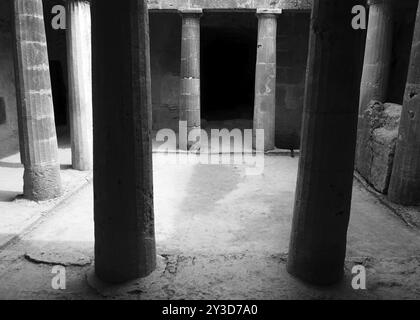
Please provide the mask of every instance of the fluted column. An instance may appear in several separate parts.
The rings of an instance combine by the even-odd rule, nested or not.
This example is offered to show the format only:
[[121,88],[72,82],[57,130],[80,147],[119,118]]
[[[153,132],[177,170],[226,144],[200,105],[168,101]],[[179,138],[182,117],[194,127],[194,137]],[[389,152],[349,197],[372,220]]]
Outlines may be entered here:
[[254,119],[254,148],[256,139],[256,129],[264,129],[264,151],[275,149],[275,123],[276,81],[276,71],[277,66],[276,62],[277,24],[277,15],[281,13],[281,10],[269,9],[257,9],[258,25],[258,35],[255,86]]
[[91,22],[90,1],[86,0],[69,0],[67,3],[67,43],[68,75],[70,128],[71,137],[72,163],[74,169],[84,171],[92,169],[93,165],[92,100],[91,43]]
[[57,141],[55,125],[48,55],[43,13],[42,0],[13,0],[14,16],[14,28],[15,32],[14,45],[15,70],[19,132],[21,160],[24,166],[24,194],[25,198],[36,201],[52,199],[61,195],[61,183]]
[[[201,116],[200,75],[200,18],[202,14],[202,9],[182,9],[180,12],[182,16],[181,65],[180,105],[180,111],[179,115],[180,121],[187,121],[187,135],[193,130],[199,130],[201,127]],[[191,142],[186,143],[180,138],[180,149],[189,149]]]
[[311,20],[309,53],[301,143],[301,149],[290,245],[287,270],[292,274],[311,283],[325,285],[339,281],[343,274],[346,245],[346,238],[350,212],[352,189],[358,108],[358,95],[360,83],[357,70],[362,65],[360,53],[362,46],[361,33],[353,30],[349,22],[352,18],[352,7],[359,4],[359,0],[314,0]]
[[416,21],[407,81],[403,105],[396,151],[388,194],[389,199],[396,203],[404,205],[420,205],[420,7],[419,5]]
[[94,152],[95,157],[94,172],[95,263],[95,271],[98,278],[106,282],[119,283],[139,277],[147,276],[155,269],[156,260],[154,224],[151,132],[151,94],[149,36],[148,14],[146,0],[99,0],[92,7],[93,68]]
[[382,103],[386,102],[387,93],[392,51],[393,25],[393,15],[392,0],[368,0],[369,16],[364,63],[360,92],[358,139],[356,159],[356,168],[366,179],[370,174],[371,159],[370,134],[370,126],[369,119],[365,119],[366,115],[365,112],[368,106],[371,101],[378,101]]

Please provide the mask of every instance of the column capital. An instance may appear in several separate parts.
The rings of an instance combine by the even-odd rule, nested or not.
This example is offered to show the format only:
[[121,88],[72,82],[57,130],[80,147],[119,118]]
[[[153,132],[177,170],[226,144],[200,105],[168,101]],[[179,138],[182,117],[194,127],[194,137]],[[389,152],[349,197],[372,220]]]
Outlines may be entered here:
[[178,10],[181,15],[187,15],[201,17],[201,16],[203,13],[203,9],[199,8],[179,8]]
[[264,17],[268,17],[277,18],[277,15],[282,14],[282,9],[261,8],[260,9],[259,7],[256,11],[256,14],[259,18],[260,16]]

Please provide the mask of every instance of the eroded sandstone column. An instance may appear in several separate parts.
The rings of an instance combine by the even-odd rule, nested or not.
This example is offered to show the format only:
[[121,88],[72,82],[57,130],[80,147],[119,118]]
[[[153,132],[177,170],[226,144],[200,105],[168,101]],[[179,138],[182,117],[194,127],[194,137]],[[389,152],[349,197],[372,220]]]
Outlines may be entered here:
[[52,199],[61,195],[61,187],[60,168],[58,158],[58,150],[53,107],[52,94],[47,46],[43,14],[42,0],[13,0],[14,14],[14,28],[15,32],[14,45],[15,71],[19,128],[19,133],[21,160],[24,166],[24,196],[28,199],[38,201]]
[[342,277],[346,248],[346,237],[350,212],[357,124],[360,72],[355,71],[362,67],[360,51],[362,43],[361,33],[353,30],[350,23],[352,17],[351,10],[353,6],[359,4],[359,0],[314,0],[311,21],[309,54],[301,144],[301,151],[288,262],[287,268],[290,273],[310,283],[325,285],[334,283]]
[[368,106],[371,101],[378,101],[382,103],[386,102],[392,52],[393,24],[393,15],[392,0],[369,0],[369,17],[363,70],[361,83],[359,113],[358,141],[356,159],[356,167],[360,174],[366,178],[370,176],[371,159],[370,134],[371,129],[368,119],[365,119],[365,112]]
[[72,164],[74,169],[84,171],[93,169],[92,104],[91,39],[91,22],[90,1],[84,0],[69,0],[67,3],[67,46],[69,97],[69,108],[72,156]]
[[257,10],[258,24],[258,36],[255,87],[254,120],[254,148],[256,138],[255,129],[264,129],[264,151],[273,150],[275,147],[275,123],[276,81],[276,63],[277,23],[277,16],[282,10],[264,9]]
[[416,22],[412,47],[411,56],[401,118],[396,151],[388,194],[389,199],[396,203],[404,205],[420,205],[420,6],[418,7]]
[[[179,121],[187,121],[187,135],[193,130],[198,130],[201,128],[200,73],[200,18],[202,14],[202,9],[182,9],[180,12],[182,16],[182,32],[181,55],[181,74],[180,97],[180,106]],[[191,147],[192,142],[183,141],[180,139],[178,148],[186,150]]]
[[100,0],[92,5],[93,72],[94,156],[94,186],[95,250],[95,270],[97,277],[106,282],[117,283],[148,275],[156,268],[153,200],[151,129],[151,93],[148,12],[145,0],[128,0],[124,1]]

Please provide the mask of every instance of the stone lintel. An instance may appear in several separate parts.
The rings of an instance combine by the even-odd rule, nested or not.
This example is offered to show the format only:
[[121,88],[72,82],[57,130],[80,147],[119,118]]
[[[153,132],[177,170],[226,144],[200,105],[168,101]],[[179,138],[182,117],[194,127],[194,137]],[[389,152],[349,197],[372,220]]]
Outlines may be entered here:
[[261,8],[259,8],[256,10],[256,14],[259,15],[264,15],[275,16],[281,14],[282,14],[283,10],[281,9],[262,8]]
[[258,8],[267,8],[289,10],[311,10],[313,0],[235,0],[164,0],[147,0],[148,4],[149,10],[176,10],[180,8],[199,8],[212,11],[217,10],[231,10],[235,11],[240,10],[255,10]]
[[181,15],[194,15],[201,16],[203,13],[203,9],[199,8],[179,8],[178,10]]

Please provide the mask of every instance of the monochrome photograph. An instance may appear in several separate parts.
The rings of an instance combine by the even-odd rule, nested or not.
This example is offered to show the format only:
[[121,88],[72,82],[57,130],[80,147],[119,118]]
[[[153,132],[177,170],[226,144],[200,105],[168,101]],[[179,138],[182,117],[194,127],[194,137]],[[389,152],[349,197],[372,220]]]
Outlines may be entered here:
[[133,300],[152,307],[150,319],[224,318],[269,320],[268,307],[279,308],[273,301],[312,300],[420,300],[420,4],[415,0],[0,0],[0,300]]

